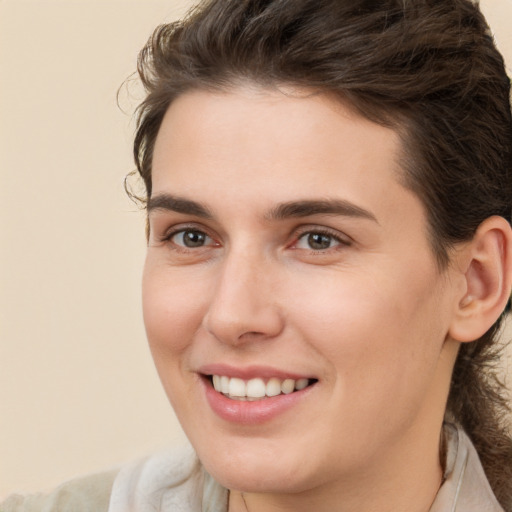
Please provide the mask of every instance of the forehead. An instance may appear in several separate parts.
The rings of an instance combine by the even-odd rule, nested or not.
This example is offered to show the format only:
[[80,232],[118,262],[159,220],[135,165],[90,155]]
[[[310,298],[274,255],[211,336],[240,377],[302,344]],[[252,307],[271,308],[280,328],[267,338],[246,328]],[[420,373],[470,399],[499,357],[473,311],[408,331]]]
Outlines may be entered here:
[[398,163],[401,151],[399,136],[394,130],[371,122],[356,113],[341,102],[329,97],[303,90],[281,90],[244,87],[221,93],[195,91],[183,94],[172,103],[164,118],[156,141],[153,158],[153,195],[170,192],[207,203],[227,201],[231,205],[245,208],[260,203],[262,208],[271,208],[273,203],[313,197],[324,199],[333,196],[350,201],[368,210],[382,210],[381,215],[408,209],[412,200],[416,209],[421,206],[417,198],[399,183],[402,172]]

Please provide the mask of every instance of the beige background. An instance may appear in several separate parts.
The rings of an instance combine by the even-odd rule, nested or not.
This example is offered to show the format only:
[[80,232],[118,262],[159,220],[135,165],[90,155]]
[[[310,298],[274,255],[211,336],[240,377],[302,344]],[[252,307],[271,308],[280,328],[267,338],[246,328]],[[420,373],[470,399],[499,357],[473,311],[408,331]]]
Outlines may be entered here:
[[[121,96],[125,114],[116,105],[116,89],[135,68],[136,54],[156,24],[183,14],[188,1],[122,0],[0,0],[0,431],[0,496],[15,490],[45,489],[75,475],[114,466],[184,438],[157,380],[146,345],[140,310],[139,284],[144,252],[143,215],[124,197],[122,178],[132,168],[130,111],[135,103]],[[512,20],[512,0],[482,0],[500,46],[512,64],[512,32],[506,27]]]

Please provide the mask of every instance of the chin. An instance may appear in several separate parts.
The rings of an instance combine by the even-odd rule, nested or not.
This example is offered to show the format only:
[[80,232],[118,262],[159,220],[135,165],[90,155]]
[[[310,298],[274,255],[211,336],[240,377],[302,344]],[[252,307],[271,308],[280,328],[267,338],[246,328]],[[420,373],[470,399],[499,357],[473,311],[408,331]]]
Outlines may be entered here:
[[307,478],[303,478],[293,470],[288,470],[282,466],[270,468],[273,461],[267,461],[264,470],[258,465],[252,466],[245,464],[246,467],[242,468],[238,465],[231,464],[230,467],[220,467],[216,465],[212,467],[205,466],[206,470],[210,473],[215,480],[227,489],[250,493],[294,493],[303,491],[312,484],[306,486]]
[[[312,473],[307,469],[312,467],[309,463],[305,467],[304,457],[299,457],[300,450],[295,446],[290,448],[291,453],[287,453],[282,449],[277,449],[270,443],[261,442],[261,440],[241,439],[224,444],[217,443],[218,449],[212,452],[211,445],[204,450],[199,446],[197,451],[200,459],[206,470],[217,482],[228,489],[246,492],[275,493],[300,492],[311,486],[311,475],[305,473]],[[254,442],[251,449],[248,445]]]

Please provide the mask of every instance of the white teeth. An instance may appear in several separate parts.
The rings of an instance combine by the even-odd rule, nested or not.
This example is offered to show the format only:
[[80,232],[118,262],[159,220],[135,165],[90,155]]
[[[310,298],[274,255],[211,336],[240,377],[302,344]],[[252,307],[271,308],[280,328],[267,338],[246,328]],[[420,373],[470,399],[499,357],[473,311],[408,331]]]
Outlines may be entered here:
[[271,378],[267,383],[266,388],[266,396],[272,397],[275,396],[279,395],[281,392],[281,382],[279,379],[275,378]]
[[247,392],[246,383],[242,379],[236,378],[231,378],[229,381],[229,396],[242,397],[247,396]]
[[299,391],[307,387],[310,383],[309,379],[303,378],[297,380],[291,379],[281,380],[277,378],[271,378],[266,382],[261,378],[253,378],[248,381],[238,378],[230,378],[226,376],[212,375],[212,382],[215,390],[233,399],[242,400],[257,400],[266,397],[273,397],[282,394],[289,394],[295,391]]
[[297,390],[301,390],[307,387],[309,382],[308,379],[304,378],[300,379],[298,379],[295,383],[295,389]]
[[220,379],[220,391],[225,394],[228,394],[229,392],[229,381],[230,381],[229,377],[223,376],[221,376]]
[[289,394],[293,392],[295,387],[295,381],[292,379],[287,379],[283,381],[281,385],[281,389],[282,393],[287,394]]
[[248,397],[257,398],[264,397],[266,393],[266,388],[265,384],[263,380],[259,378],[248,380],[246,392]]

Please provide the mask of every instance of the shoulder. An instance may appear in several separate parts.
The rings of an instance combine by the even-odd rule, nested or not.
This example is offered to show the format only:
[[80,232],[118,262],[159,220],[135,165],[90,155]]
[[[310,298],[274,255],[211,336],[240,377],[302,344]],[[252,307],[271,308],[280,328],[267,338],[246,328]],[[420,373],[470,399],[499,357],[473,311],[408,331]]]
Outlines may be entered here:
[[204,480],[204,472],[191,446],[187,445],[158,453],[125,467],[121,470],[115,481],[112,492],[109,512],[124,512],[128,510],[144,511],[171,510],[175,512],[193,512],[201,510],[202,492]]
[[0,506],[0,512],[62,512],[66,511],[81,512],[104,512],[108,511],[111,492],[114,481],[119,470],[94,474],[71,480],[62,484],[49,494],[35,494],[25,495],[15,494],[7,498]]
[[[221,486],[204,470],[191,446],[187,445],[170,450],[163,451],[125,466],[118,470],[91,475],[66,482],[49,494],[13,495],[0,504],[0,512],[125,512],[129,511],[150,512],[165,510],[176,512],[227,512],[228,491]],[[203,508],[203,502],[208,505]]]

